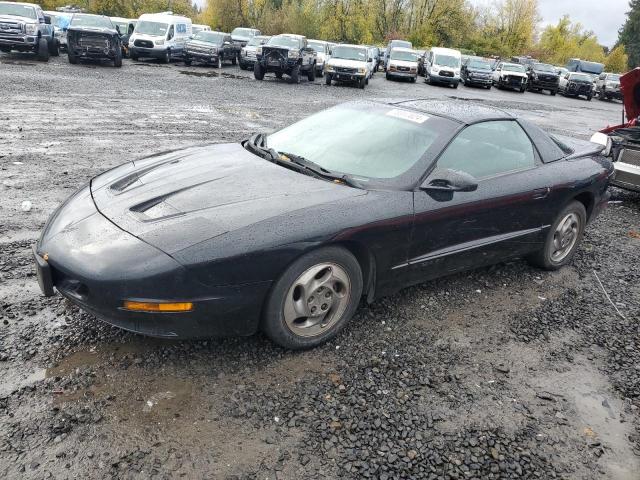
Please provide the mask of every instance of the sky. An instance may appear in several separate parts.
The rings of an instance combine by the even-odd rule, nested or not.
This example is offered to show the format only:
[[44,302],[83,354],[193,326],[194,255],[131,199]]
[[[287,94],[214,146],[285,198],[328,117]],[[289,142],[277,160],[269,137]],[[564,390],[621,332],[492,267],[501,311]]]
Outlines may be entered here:
[[[612,47],[618,39],[618,31],[626,19],[626,13],[629,9],[627,0],[538,0],[540,17],[542,17],[541,29],[550,24],[555,24],[564,14],[568,14],[574,22],[580,22],[585,29],[593,31],[597,36],[600,44]],[[493,0],[469,0],[476,5],[491,4]]]

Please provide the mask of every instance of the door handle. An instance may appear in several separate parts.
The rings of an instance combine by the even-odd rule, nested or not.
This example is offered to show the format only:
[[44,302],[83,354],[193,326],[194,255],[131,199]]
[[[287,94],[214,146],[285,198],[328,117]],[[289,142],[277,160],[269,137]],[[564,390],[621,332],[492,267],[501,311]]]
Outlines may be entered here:
[[532,198],[536,200],[546,198],[549,194],[552,188],[548,187],[544,187],[544,188],[535,189],[533,192]]

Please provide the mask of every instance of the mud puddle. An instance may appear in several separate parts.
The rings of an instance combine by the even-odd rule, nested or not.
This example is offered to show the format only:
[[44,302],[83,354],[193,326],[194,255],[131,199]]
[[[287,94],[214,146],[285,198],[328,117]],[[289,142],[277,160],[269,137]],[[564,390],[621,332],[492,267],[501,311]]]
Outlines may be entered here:
[[249,77],[223,72],[211,71],[203,72],[187,70],[180,70],[179,73],[186,75],[200,77],[212,77],[216,78],[218,77],[236,79],[248,80]]

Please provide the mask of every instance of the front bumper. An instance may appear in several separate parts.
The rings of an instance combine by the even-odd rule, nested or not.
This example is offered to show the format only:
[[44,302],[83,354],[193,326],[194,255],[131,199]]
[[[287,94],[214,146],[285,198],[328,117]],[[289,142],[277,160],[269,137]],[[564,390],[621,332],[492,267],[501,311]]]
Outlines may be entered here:
[[[95,207],[88,186],[75,194],[56,211],[47,224],[34,252],[39,281],[44,295],[52,295],[55,289],[75,304],[106,322],[127,330],[155,337],[186,338],[251,334],[257,331],[262,303],[272,282],[212,287],[199,283],[188,270],[166,254],[122,230],[105,218]],[[193,311],[176,313],[152,313],[128,311],[122,308],[124,300],[147,301],[194,302]]]
[[275,60],[261,56],[257,56],[256,61],[260,63],[261,67],[265,69],[265,71],[269,72],[278,71],[286,72],[291,70],[298,64],[298,59],[290,59],[282,60],[284,59]]
[[558,91],[559,83],[541,81],[529,80],[530,88],[532,88],[542,90]]
[[0,47],[10,47],[17,50],[34,50],[37,46],[37,36],[30,36],[4,35],[0,33]]
[[366,77],[366,73],[361,74],[359,73],[350,73],[338,71],[334,70],[325,70],[325,74],[330,75],[332,80],[339,82],[343,82],[347,83],[354,82],[359,82]]
[[465,80],[465,84],[467,85],[476,86],[487,86],[492,85],[492,79],[489,75],[489,77],[483,77],[467,76]]
[[621,91],[619,90],[606,90],[605,88],[604,94],[606,98],[610,98],[618,100],[623,100],[623,95]]
[[116,52],[110,49],[102,49],[84,48],[75,46],[71,46],[67,45],[67,50],[72,52],[75,56],[80,58],[99,59],[114,59],[116,55]]
[[634,165],[618,161],[614,163],[614,176],[610,179],[610,184],[628,190],[640,192],[640,166]]
[[130,55],[145,58],[151,58],[160,59],[165,57],[167,51],[167,47],[157,48],[147,48],[134,46],[130,44]]
[[207,63],[212,63],[217,62],[219,55],[218,53],[208,53],[192,51],[185,51],[185,56],[192,60]]
[[430,81],[433,83],[438,83],[447,84],[451,85],[459,83],[461,77],[457,76],[449,77],[431,73],[432,74],[429,74]]

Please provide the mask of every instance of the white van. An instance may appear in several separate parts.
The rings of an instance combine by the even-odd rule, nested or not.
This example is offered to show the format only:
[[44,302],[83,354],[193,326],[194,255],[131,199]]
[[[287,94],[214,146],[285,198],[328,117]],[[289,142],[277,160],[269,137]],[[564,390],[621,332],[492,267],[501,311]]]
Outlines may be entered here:
[[169,64],[172,58],[182,58],[184,48],[192,33],[192,23],[190,18],[174,15],[170,12],[162,12],[164,13],[146,14],[141,15],[136,25],[134,32],[129,39],[130,57],[134,60],[141,58],[158,58]]
[[453,49],[434,47],[425,55],[425,83],[438,83],[450,85],[457,89],[460,81],[460,73],[462,56],[460,51]]
[[202,31],[211,31],[211,27],[209,25],[199,24],[192,24],[192,32],[194,35]]

